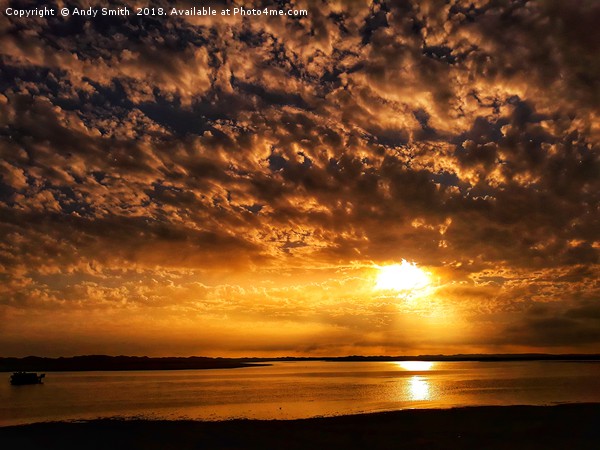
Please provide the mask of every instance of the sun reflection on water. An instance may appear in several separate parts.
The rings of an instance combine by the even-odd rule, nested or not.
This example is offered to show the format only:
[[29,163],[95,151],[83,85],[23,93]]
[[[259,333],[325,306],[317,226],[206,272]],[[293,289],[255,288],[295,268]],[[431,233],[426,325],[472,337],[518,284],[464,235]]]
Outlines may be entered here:
[[413,376],[409,381],[409,391],[411,400],[419,401],[420,400],[429,400],[430,396],[430,389],[429,384],[423,377],[417,376]]
[[418,373],[432,371],[435,367],[436,363],[431,361],[399,361],[395,364],[406,372],[414,372],[414,374],[408,378],[405,378],[404,391],[406,398],[412,401],[424,401],[431,400],[432,395],[429,380],[428,382],[429,374]]

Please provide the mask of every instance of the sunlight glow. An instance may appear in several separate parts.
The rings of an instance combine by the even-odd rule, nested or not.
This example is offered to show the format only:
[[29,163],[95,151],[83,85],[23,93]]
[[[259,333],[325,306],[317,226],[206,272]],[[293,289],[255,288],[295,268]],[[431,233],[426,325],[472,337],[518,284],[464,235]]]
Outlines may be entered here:
[[403,259],[401,264],[397,264],[379,267],[379,274],[378,274],[375,288],[379,290],[410,291],[421,289],[426,287],[431,283],[428,274],[424,271],[416,266],[416,264],[407,262]]
[[426,371],[430,370],[433,366],[435,362],[427,361],[402,361],[397,364],[402,368],[408,371]]

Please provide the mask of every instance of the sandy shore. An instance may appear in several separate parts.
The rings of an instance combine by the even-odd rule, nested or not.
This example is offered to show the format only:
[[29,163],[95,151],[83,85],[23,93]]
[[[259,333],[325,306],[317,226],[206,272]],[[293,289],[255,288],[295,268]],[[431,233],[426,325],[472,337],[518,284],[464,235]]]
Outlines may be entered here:
[[118,420],[98,420],[74,423],[63,422],[35,424],[0,428],[0,441],[4,449],[190,449],[373,449],[577,449],[600,449],[600,404],[573,404],[547,407],[522,406],[500,407],[481,407],[439,410],[410,410],[339,417],[284,421],[235,420],[222,422]]

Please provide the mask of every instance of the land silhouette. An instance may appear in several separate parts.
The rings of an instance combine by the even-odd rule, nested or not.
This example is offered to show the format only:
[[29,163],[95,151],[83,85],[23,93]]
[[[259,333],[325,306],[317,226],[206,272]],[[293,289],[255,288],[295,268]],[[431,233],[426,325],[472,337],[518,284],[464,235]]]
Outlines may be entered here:
[[459,354],[457,355],[378,356],[361,356],[357,355],[338,357],[289,357],[267,358],[256,357],[236,358],[184,357],[157,357],[90,355],[70,357],[51,358],[32,356],[21,358],[0,358],[0,372],[21,371],[116,371],[139,370],[191,370],[240,368],[267,364],[276,361],[330,361],[334,362],[381,361],[480,361],[484,362],[513,361],[600,361],[600,354]]
[[597,420],[600,415],[600,404],[570,404],[544,407],[534,406],[481,407],[440,410],[410,410],[337,417],[282,421],[235,420],[218,422],[180,421],[99,420],[75,423],[71,422],[44,423],[0,428],[0,440],[7,449],[79,449],[145,449],[212,449],[289,449],[323,448],[328,450],[379,449],[496,449],[527,450],[568,448],[581,449],[599,449],[600,435]]
[[85,355],[85,356],[50,358],[32,356],[23,358],[0,358],[0,372],[13,371],[115,371],[144,370],[158,370],[221,369],[238,368],[257,365],[257,363],[249,363],[238,359],[199,357],[171,357],[157,358],[130,356]]

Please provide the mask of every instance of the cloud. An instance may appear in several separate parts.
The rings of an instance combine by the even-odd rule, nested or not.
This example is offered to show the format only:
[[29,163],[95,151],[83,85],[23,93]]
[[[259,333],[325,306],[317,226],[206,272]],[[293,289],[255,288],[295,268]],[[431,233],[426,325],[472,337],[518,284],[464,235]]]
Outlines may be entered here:
[[[294,339],[280,341],[292,351],[369,351],[472,349],[490,351],[505,346],[574,348],[594,344],[598,324],[582,316],[594,313],[591,299],[597,293],[599,162],[597,31],[598,6],[593,2],[481,2],[448,3],[432,1],[378,2],[294,2],[295,7],[309,9],[307,17],[188,17],[160,20],[55,18],[24,20],[2,15],[0,106],[0,281],[0,313],[22,324],[34,352],[41,311],[75,321],[77,308],[90,308],[90,329],[71,332],[92,336],[101,324],[100,309],[109,307],[122,322],[135,321],[141,338],[146,309],[168,311],[172,323],[186,325],[190,315],[212,313],[211,324],[232,352],[265,348],[269,339],[282,340],[276,329],[294,330]],[[372,276],[370,266],[403,260],[415,261],[436,275],[435,295],[407,316],[376,305],[372,291],[358,283],[334,287],[343,268],[356,267],[357,280]],[[242,329],[260,321],[274,328],[250,343],[227,338],[232,313]],[[193,349],[193,325],[183,327],[190,333],[171,342]],[[529,306],[553,304],[546,316],[530,317]],[[458,329],[449,331],[437,318],[454,316]],[[414,331],[413,336],[396,330],[401,325]],[[312,286],[320,269],[319,289]],[[189,278],[206,286],[197,290]]]

